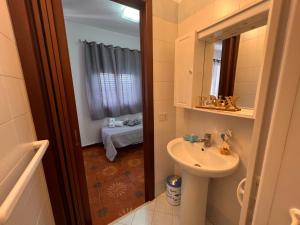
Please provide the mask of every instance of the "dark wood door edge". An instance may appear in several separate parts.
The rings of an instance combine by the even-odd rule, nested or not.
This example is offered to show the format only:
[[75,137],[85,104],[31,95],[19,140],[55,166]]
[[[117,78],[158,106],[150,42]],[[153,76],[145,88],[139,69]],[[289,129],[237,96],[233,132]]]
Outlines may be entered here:
[[143,77],[142,81],[143,95],[143,121],[145,142],[144,143],[145,183],[145,197],[146,201],[153,200],[155,195],[154,184],[155,180],[154,175],[154,125],[153,92],[153,52],[152,19],[152,0],[147,0],[144,5],[144,7],[140,8],[141,22],[140,26],[141,38],[142,65]]
[[79,137],[79,130],[73,85],[71,70],[69,60],[68,49],[64,24],[64,20],[61,2],[60,0],[47,1],[43,1],[45,5],[44,14],[48,14],[47,21],[44,23],[49,25],[48,35],[51,40],[48,44],[50,50],[51,48],[53,55],[53,62],[56,66],[56,77],[54,77],[58,101],[60,103],[58,106],[60,118],[60,124],[63,130],[65,147],[69,173],[71,177],[73,197],[76,204],[75,208],[79,223],[92,224],[90,213],[86,179],[80,142]]
[[59,130],[57,124],[55,111],[52,106],[56,104],[53,100],[53,93],[51,88],[50,70],[47,64],[47,55],[45,49],[41,47],[40,39],[43,35],[40,18],[36,13],[37,9],[36,5],[34,1],[18,0],[8,0],[8,5],[12,20],[15,35],[20,57],[29,100],[38,139],[50,139],[50,144],[43,160],[43,165],[44,169],[51,202],[56,224],[60,225],[69,224],[75,224],[73,219],[74,217],[72,202],[69,187],[68,176],[65,169],[64,160],[65,160],[61,150],[61,141],[56,134]]

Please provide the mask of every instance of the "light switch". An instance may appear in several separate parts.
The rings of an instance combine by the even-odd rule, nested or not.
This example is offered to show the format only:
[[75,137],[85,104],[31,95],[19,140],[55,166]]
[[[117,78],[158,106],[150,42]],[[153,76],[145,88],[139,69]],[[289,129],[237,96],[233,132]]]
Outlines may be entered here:
[[166,121],[167,119],[167,113],[165,112],[161,112],[163,113],[159,113],[158,118],[159,121]]

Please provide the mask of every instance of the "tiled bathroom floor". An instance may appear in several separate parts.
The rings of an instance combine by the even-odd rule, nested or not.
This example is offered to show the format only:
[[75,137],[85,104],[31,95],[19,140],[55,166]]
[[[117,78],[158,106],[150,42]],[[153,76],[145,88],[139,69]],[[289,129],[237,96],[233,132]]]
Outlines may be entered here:
[[[159,195],[156,199],[143,205],[135,210],[109,224],[112,225],[180,225],[179,218],[179,214],[180,206],[172,206],[167,203],[165,192],[164,194]],[[212,225],[207,220],[206,225]]]

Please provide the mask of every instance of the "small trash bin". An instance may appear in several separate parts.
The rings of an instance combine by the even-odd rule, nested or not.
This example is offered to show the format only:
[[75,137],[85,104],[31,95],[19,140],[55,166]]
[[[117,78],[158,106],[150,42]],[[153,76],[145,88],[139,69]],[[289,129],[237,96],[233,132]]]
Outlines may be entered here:
[[174,206],[176,206],[180,205],[181,197],[181,185],[182,181],[181,177],[180,177],[176,175],[170,175],[172,176],[168,176],[166,182],[166,186],[167,192],[166,190],[167,198],[168,203]]

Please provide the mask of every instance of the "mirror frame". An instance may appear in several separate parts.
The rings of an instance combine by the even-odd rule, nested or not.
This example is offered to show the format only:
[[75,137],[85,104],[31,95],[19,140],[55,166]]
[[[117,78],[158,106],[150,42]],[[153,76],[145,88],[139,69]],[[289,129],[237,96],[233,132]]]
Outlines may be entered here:
[[[210,42],[227,39],[227,38],[238,35],[242,33],[262,26],[267,25],[270,6],[269,2],[259,2],[261,3],[254,4],[245,9],[228,16],[202,29],[196,30],[197,40],[203,46],[207,41]],[[194,109],[201,111],[207,111],[209,112],[246,118],[255,119],[258,100],[260,97],[261,82],[262,78],[262,73],[260,73],[257,84],[257,88],[254,103],[254,109],[242,109],[241,111],[231,112],[216,110],[208,109],[204,109],[193,106]],[[201,54],[203,59],[204,57],[205,51],[203,47]],[[263,56],[262,66],[263,68],[265,59]],[[202,70],[201,76],[203,80],[204,75]],[[265,45],[263,50],[265,54],[266,45]],[[198,98],[200,96],[194,96],[194,99]]]

